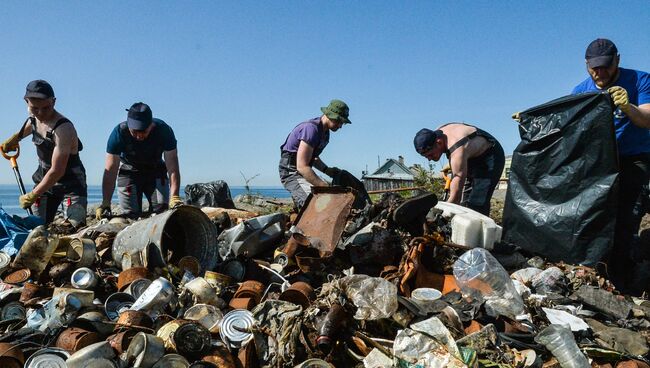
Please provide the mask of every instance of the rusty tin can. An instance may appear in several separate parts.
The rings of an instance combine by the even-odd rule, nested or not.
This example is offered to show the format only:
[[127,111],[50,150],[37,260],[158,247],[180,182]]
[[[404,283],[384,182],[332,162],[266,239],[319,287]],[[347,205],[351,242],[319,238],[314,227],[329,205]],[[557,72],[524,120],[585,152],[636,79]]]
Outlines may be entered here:
[[264,284],[258,281],[252,280],[248,280],[243,282],[235,293],[233,297],[236,298],[254,298],[256,305],[260,302],[264,292]]
[[114,349],[120,354],[126,351],[133,337],[139,332],[133,329],[129,329],[117,333],[110,336],[106,339]]
[[247,298],[232,298],[229,303],[229,306],[233,309],[242,309],[251,310],[258,304],[256,304],[254,299],[249,297],[245,297]]
[[140,311],[130,310],[123,310],[119,315],[118,319],[116,323],[116,329],[126,328],[147,329],[151,329],[153,326],[153,321],[149,315],[144,312]]
[[207,355],[202,358],[203,361],[211,363],[218,367],[229,368],[235,368],[237,367],[234,356],[231,353],[225,346],[217,346]]
[[101,341],[100,337],[97,333],[74,327],[69,327],[60,333],[56,341],[56,347],[61,348],[71,353],[73,353],[91,344]]
[[286,290],[280,295],[279,299],[285,301],[286,301],[299,305],[306,309],[316,297],[314,290],[308,283],[304,282],[295,282]]
[[20,297],[19,302],[24,303],[34,298],[40,297],[41,293],[41,286],[38,285],[34,283],[28,282],[26,282],[23,286],[23,291],[22,289]]
[[25,358],[22,349],[18,346],[11,343],[6,343],[2,342],[4,343],[0,343],[0,362],[8,365],[6,366],[11,366],[11,363],[18,367],[22,367],[25,362]]
[[118,291],[123,291],[134,281],[138,279],[147,278],[148,274],[148,269],[145,267],[132,267],[121,272],[118,277],[118,284],[117,282]]

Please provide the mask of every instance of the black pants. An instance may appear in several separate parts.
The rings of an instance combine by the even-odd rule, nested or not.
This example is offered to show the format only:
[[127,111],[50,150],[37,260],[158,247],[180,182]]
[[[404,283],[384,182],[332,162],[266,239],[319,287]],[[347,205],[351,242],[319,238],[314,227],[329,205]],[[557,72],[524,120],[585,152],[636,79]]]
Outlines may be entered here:
[[634,290],[637,285],[631,285],[628,280],[632,273],[636,261],[635,248],[639,246],[638,234],[641,221],[648,208],[648,184],[650,177],[650,154],[644,154],[620,158],[619,188],[619,198],[613,249],[610,253],[608,263],[610,276],[616,287],[622,290]]
[[503,149],[499,143],[495,142],[494,146],[486,151],[481,156],[468,160],[468,174],[463,189],[461,204],[462,205],[485,215],[489,217],[490,209],[490,201],[493,193],[501,177],[505,163],[505,157]]

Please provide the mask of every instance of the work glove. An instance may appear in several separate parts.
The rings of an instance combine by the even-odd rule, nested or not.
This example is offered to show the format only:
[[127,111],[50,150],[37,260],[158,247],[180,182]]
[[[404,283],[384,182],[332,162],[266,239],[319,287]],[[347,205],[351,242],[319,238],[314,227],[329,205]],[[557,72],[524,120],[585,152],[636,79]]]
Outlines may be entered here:
[[512,119],[518,122],[521,122],[520,112],[516,112],[511,115],[511,117]]
[[619,108],[625,113],[627,112],[630,106],[629,99],[627,91],[623,88],[619,86],[611,87],[607,90],[610,94],[613,101],[615,105]]
[[107,218],[111,216],[111,205],[110,201],[103,201],[101,205],[97,208],[95,212],[95,216],[97,220],[101,220],[103,218]]
[[169,201],[169,209],[173,209],[183,204],[183,201],[182,201],[180,196],[176,195],[172,195]]
[[33,192],[29,192],[19,197],[19,203],[21,208],[26,209],[32,206],[32,205],[39,197],[39,195],[38,195]]
[[333,178],[341,173],[342,170],[336,167],[328,167],[328,168],[324,170],[324,173],[330,177]]
[[20,134],[19,133],[15,133],[15,134],[5,141],[4,141],[0,147],[4,153],[6,153],[17,150],[19,145],[19,141],[21,140]]

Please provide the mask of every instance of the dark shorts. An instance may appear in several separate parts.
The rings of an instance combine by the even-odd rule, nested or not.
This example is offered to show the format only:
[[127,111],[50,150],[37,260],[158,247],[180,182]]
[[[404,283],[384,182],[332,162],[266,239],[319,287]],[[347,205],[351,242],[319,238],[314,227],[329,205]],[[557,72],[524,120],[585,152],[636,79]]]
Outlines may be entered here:
[[500,144],[496,140],[494,146],[486,151],[481,156],[468,160],[468,174],[463,188],[461,204],[462,205],[485,215],[489,217],[490,209],[490,201],[493,193],[500,180],[505,164],[505,157],[504,152]]

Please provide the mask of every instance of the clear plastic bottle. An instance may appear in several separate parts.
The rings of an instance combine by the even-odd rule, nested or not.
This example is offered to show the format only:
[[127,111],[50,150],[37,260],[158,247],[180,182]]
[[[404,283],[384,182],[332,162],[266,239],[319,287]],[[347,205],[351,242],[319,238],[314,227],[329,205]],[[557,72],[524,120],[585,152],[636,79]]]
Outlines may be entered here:
[[573,334],[571,330],[556,324],[552,324],[537,334],[534,340],[538,343],[544,345],[555,357],[562,368],[590,368],[591,366],[585,356],[580,350],[575,342]]
[[486,300],[486,311],[493,316],[503,315],[514,318],[525,313],[525,307],[523,301],[506,270],[485,248],[474,248],[463,254],[454,264],[453,272],[459,286],[464,294],[469,295],[479,300]]

